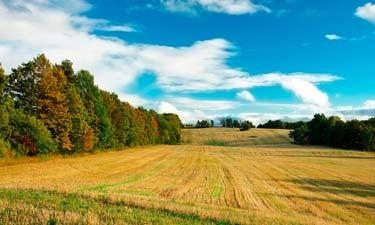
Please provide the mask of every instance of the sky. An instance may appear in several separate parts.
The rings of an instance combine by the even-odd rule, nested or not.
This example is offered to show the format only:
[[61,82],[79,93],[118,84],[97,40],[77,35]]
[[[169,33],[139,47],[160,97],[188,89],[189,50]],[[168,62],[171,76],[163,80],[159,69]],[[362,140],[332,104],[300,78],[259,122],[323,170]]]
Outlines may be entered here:
[[117,93],[119,97],[135,106],[142,106],[162,112],[177,113],[186,124],[203,119],[216,119],[226,115],[252,121],[257,124],[270,119],[297,120],[310,118],[316,113],[340,116],[344,119],[365,119],[375,115],[375,2],[358,0],[317,0],[313,1],[303,0],[122,0],[0,0],[0,61],[7,72],[18,65],[31,59],[43,52],[54,64],[66,59],[73,61],[75,70],[87,69],[94,75],[96,84],[102,89]]

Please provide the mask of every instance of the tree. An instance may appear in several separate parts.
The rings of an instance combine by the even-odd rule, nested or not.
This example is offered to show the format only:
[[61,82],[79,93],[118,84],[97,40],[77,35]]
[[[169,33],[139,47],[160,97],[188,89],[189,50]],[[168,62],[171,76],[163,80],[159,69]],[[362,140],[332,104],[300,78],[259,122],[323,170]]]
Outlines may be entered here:
[[298,127],[294,129],[294,130],[290,132],[289,136],[292,138],[294,143],[297,144],[304,145],[309,143],[309,137],[310,131],[306,124],[302,126]]
[[5,140],[9,138],[10,131],[9,120],[9,110],[11,107],[11,101],[5,95],[4,91],[7,81],[7,77],[0,63],[0,157],[4,157],[5,153],[9,148],[10,147],[8,141]]
[[210,122],[208,120],[204,120],[200,121],[198,120],[195,126],[197,128],[210,128],[211,126]]
[[233,119],[229,117],[230,118],[226,118],[225,121],[226,127],[230,128],[233,127]]
[[88,114],[88,122],[90,126],[94,129],[95,146],[99,148],[105,148],[110,146],[110,138],[112,134],[112,125],[108,116],[107,115],[107,109],[105,106],[98,87],[94,84],[94,80],[92,75],[87,71],[81,70],[77,75],[75,80],[75,84],[80,93],[81,98],[85,100],[84,103],[85,108]]
[[241,125],[239,121],[235,119],[234,121],[233,119],[233,127],[238,128],[240,128]]
[[75,74],[70,61],[65,59],[61,64],[52,65],[44,55],[40,55],[30,61],[14,69],[10,75],[6,76],[0,65],[0,157],[10,148],[22,154],[31,155],[41,154],[59,151],[63,153],[69,153],[114,147],[142,145],[158,143],[165,144],[179,144],[182,124],[178,116],[174,114],[159,114],[152,110],[148,110],[142,107],[134,108],[128,103],[121,101],[116,94],[100,90],[94,83],[94,78],[89,72],[83,70]]
[[8,136],[9,132],[9,109],[11,108],[11,104],[10,99],[6,97],[4,91],[7,81],[7,77],[0,63],[0,138],[5,138]]
[[110,93],[105,91],[101,91],[101,95],[103,100],[103,102],[107,109],[107,113],[112,125],[112,129],[113,129],[111,133],[113,134],[110,138],[109,142],[110,142],[112,147],[120,147],[125,146],[127,142],[127,138],[126,129],[128,126],[127,122],[129,122],[125,120],[125,113],[126,113],[123,107],[122,108],[122,103],[118,98],[118,96],[114,93]]
[[255,128],[255,127],[252,122],[246,120],[246,121],[241,122],[240,127],[240,131],[246,131],[252,129],[250,128]]
[[55,142],[54,142],[48,129],[44,126],[43,122],[39,120],[35,117],[26,115],[20,110],[17,110],[12,113],[12,115],[10,119],[10,123],[13,128],[12,134],[10,140],[13,148],[17,150],[26,155],[32,155],[41,154],[52,153],[56,152],[57,148]]
[[74,83],[76,77],[74,71],[73,67],[73,63],[72,62],[68,60],[65,60],[61,62],[62,63],[55,66],[59,68],[64,72],[64,73],[68,82],[70,83]]
[[313,119],[309,122],[307,124],[310,131],[311,132],[309,136],[309,143],[315,145],[323,145],[327,144],[327,135],[328,121],[324,114],[315,114]]
[[286,125],[283,121],[279,120],[273,120],[275,121],[269,120],[267,123],[258,125],[258,128],[276,129],[286,129]]
[[60,69],[52,67],[47,58],[43,55],[40,55],[33,60],[23,65],[12,71],[7,89],[8,93],[15,99],[17,108],[23,111],[28,115],[35,116],[44,123],[45,127],[51,132],[52,138],[56,138],[58,144],[61,150],[66,151],[70,151],[72,147],[69,135],[71,129],[70,116],[68,112],[68,108],[66,99],[60,84],[65,82],[65,75]]
[[324,114],[316,114],[312,120],[305,125],[296,128],[290,133],[290,137],[293,138],[295,143],[300,144],[325,145],[333,147],[348,149],[369,150],[375,150],[375,117],[365,121],[353,120],[345,122],[336,116],[332,116],[327,119]]

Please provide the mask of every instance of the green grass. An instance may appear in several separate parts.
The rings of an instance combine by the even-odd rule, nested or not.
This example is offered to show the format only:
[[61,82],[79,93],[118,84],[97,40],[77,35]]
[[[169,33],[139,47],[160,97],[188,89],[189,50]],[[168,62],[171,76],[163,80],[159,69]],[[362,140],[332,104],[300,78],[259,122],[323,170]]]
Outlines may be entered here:
[[113,184],[107,184],[95,185],[97,186],[82,189],[82,191],[88,190],[89,191],[94,191],[103,193],[107,193],[110,189],[120,186],[121,186],[132,183],[136,182],[143,178],[143,176],[137,175],[135,176],[133,176],[126,180],[121,182],[111,183]]
[[223,187],[222,184],[217,184],[215,187],[215,188],[212,194],[212,198],[217,199],[219,198],[223,191]]
[[96,224],[188,224],[231,224],[225,221],[221,221],[210,219],[205,219],[193,214],[186,214],[178,213],[166,210],[152,209],[147,209],[127,204],[125,201],[111,201],[107,196],[92,197],[74,194],[69,194],[47,191],[23,190],[9,190],[2,189],[0,192],[0,224],[21,224],[25,221],[29,224],[87,224],[91,223]]
[[210,140],[208,142],[207,140],[204,144],[206,145],[215,146],[226,146],[226,143],[222,141],[216,140]]

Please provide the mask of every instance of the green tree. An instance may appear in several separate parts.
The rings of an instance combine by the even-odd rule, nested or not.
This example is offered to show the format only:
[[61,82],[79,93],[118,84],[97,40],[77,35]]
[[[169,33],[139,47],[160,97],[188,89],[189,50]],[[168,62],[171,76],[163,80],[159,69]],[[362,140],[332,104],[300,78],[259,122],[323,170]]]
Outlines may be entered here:
[[97,139],[97,142],[95,144],[96,147],[103,148],[110,147],[110,138],[112,134],[112,125],[109,118],[107,114],[107,109],[105,105],[101,96],[99,88],[94,84],[94,80],[92,75],[87,71],[81,70],[77,75],[75,80],[75,84],[80,93],[81,98],[84,99],[84,105],[87,111],[88,115],[88,120],[89,124],[94,130],[94,135]]
[[10,99],[6,97],[4,91],[7,81],[7,77],[0,63],[0,157],[4,157],[5,153],[9,148],[10,147],[8,141],[5,140],[9,138],[10,131],[11,133],[11,128],[9,125],[9,111],[11,107],[11,103]]
[[44,126],[43,122],[39,120],[35,117],[24,114],[21,110],[15,110],[12,114],[10,119],[10,123],[13,129],[12,134],[10,140],[13,148],[19,150],[22,154],[29,155],[44,154],[49,153],[53,153],[57,151],[56,145],[52,138],[49,130]]
[[233,127],[238,128],[240,128],[241,124],[240,123],[236,118],[234,121],[233,119]]
[[246,121],[241,122],[240,127],[240,131],[246,131],[252,129],[250,128],[255,128],[255,127],[252,122],[246,120]]
[[310,131],[306,124],[305,124],[301,126],[296,128],[290,132],[289,136],[292,138],[294,143],[297,144],[304,145],[309,143],[309,137]]

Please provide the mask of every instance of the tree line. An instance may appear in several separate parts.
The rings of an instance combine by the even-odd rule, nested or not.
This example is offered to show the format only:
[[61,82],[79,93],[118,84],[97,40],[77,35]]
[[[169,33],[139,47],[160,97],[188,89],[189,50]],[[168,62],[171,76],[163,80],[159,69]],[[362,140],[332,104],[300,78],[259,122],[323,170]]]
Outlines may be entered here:
[[336,116],[327,117],[323,114],[316,114],[312,120],[306,123],[302,123],[300,127],[295,128],[290,134],[290,136],[296,144],[300,144],[304,145],[308,144],[313,145],[323,145],[337,148],[362,150],[375,151],[375,118],[371,118],[367,120],[361,121],[357,120],[345,121]]
[[[231,128],[240,128],[241,131],[245,131],[255,127],[252,122],[245,120],[247,121],[243,121],[229,117],[226,118],[222,118],[220,121],[220,123],[222,127]],[[209,128],[214,127],[215,123],[214,124],[214,120],[198,120],[195,125],[194,127],[197,128]]]
[[257,127],[258,128],[275,129],[294,129],[298,127],[300,127],[306,124],[307,123],[302,121],[294,122],[286,122],[279,120],[270,120],[263,124],[259,124]]
[[122,102],[116,94],[101,90],[94,84],[94,79],[90,72],[82,70],[75,73],[71,61],[65,60],[58,64],[52,65],[44,55],[40,55],[32,60],[19,66],[11,71],[10,75],[6,75],[0,64],[0,156],[13,153],[27,155],[34,155],[48,153],[65,153],[86,152],[98,149],[154,144],[175,144],[179,142],[181,121],[176,114],[160,114],[152,110],[147,110],[141,107],[135,108],[126,102]]

